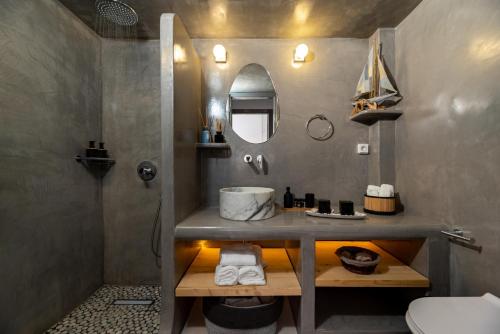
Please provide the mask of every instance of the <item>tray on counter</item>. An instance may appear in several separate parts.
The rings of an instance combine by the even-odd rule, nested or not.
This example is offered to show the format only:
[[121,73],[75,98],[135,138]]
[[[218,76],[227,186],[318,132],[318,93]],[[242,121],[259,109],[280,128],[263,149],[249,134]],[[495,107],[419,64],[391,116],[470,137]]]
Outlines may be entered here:
[[305,211],[306,214],[310,216],[323,218],[338,219],[357,220],[361,220],[366,218],[368,216],[364,213],[358,212],[357,211],[352,215],[341,215],[340,213],[336,213],[332,210],[333,211],[329,214],[321,213],[317,212],[317,209],[313,209]]

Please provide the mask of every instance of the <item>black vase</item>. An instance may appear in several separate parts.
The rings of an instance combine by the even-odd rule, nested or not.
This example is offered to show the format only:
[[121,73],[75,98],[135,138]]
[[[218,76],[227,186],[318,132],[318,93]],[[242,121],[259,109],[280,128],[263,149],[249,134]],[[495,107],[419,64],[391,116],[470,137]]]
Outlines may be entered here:
[[217,143],[224,143],[225,141],[224,135],[221,133],[223,132],[217,131],[214,137],[214,142]]

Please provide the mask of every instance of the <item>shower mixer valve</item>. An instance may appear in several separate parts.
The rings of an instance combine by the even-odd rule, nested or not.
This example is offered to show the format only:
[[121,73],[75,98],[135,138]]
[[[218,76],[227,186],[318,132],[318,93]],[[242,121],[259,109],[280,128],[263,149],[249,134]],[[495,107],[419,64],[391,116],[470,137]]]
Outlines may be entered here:
[[139,164],[137,168],[137,172],[140,178],[144,181],[150,181],[154,179],[156,175],[157,171],[156,166],[152,163],[149,161],[144,161]]

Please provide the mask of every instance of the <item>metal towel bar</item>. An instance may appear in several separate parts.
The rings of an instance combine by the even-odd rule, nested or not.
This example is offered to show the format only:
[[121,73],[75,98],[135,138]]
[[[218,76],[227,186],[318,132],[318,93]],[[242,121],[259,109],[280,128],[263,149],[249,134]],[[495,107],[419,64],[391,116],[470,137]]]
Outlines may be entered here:
[[441,233],[442,233],[452,238],[453,238],[469,242],[472,242],[473,240],[472,238],[468,237],[466,237],[463,235],[465,231],[459,228],[456,228],[451,231],[452,232],[446,231],[441,231]]

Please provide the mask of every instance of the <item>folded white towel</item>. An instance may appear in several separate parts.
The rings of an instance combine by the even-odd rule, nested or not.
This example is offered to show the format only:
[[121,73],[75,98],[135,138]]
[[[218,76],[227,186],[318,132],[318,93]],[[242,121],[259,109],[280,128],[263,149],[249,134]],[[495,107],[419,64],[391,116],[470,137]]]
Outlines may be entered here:
[[373,185],[368,185],[366,193],[369,196],[379,197],[380,187]]
[[382,184],[380,188],[379,195],[379,197],[393,197],[394,195],[394,188],[392,185],[386,184]]
[[238,283],[242,285],[266,285],[264,270],[262,265],[259,264],[255,266],[244,266],[239,269],[239,274]]
[[253,266],[257,265],[260,261],[261,255],[261,249],[258,245],[244,244],[238,244],[234,245],[222,246],[220,253],[220,259],[219,264],[225,266]]
[[219,265],[216,267],[215,276],[215,284],[219,286],[229,286],[236,285],[238,282],[239,270],[236,266],[225,266]]

